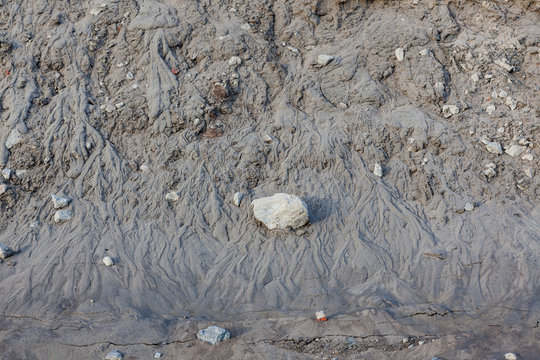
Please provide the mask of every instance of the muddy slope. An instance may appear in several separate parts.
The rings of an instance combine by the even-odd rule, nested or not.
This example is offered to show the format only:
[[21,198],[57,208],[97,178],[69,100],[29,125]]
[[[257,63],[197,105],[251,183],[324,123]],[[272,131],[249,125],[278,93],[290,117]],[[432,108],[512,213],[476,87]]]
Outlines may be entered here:
[[[311,358],[309,344],[317,338],[345,337],[323,355],[377,358],[422,355],[458,356],[496,356],[512,350],[531,360],[536,352],[540,317],[540,173],[540,6],[534,1],[420,1],[416,6],[410,1],[200,1],[114,0],[79,2],[44,0],[0,1],[0,169],[12,169],[10,178],[0,178],[8,190],[0,196],[0,242],[21,252],[0,263],[0,347],[13,358],[100,357],[114,346],[143,359],[160,347],[177,356],[229,358]],[[249,200],[285,191],[302,197],[310,209],[310,224],[301,232],[267,231],[253,218]],[[236,339],[213,350],[193,340],[196,330],[213,322],[229,327]],[[63,194],[71,199],[72,220],[56,225],[50,194]],[[432,345],[424,350],[403,345],[403,336],[424,336]],[[318,308],[324,308],[332,320],[322,327],[309,321]],[[333,355],[349,336],[359,345]],[[385,346],[359,346],[372,335]],[[246,194],[238,208],[231,201],[236,191]],[[487,151],[490,141],[501,145],[502,155]],[[317,61],[321,53],[335,58],[323,67]],[[117,264],[105,268],[100,259],[110,255]],[[165,194],[174,191],[180,196],[177,202],[165,201]],[[382,164],[383,177],[373,175],[374,164]],[[445,105],[455,105],[460,112],[448,115]],[[404,49],[403,61],[396,59],[396,48]]]

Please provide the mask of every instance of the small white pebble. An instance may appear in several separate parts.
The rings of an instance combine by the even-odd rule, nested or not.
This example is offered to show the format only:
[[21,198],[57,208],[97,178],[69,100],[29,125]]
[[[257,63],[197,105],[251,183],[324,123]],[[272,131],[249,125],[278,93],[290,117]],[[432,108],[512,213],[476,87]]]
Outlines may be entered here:
[[474,205],[471,203],[467,203],[464,208],[467,211],[472,211],[474,209]]
[[114,265],[114,262],[111,257],[107,256],[103,258],[103,262],[106,266],[110,266]]
[[518,358],[519,357],[515,354],[510,352],[508,354],[507,352],[504,356],[506,360],[517,360]]

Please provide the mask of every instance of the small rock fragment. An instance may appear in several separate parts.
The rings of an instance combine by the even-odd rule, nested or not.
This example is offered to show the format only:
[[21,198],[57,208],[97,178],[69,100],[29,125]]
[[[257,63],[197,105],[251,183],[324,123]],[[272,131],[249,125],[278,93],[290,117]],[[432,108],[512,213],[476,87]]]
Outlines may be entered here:
[[471,78],[475,83],[479,81],[479,75],[476,73],[474,73],[471,77]]
[[507,154],[513,157],[518,156],[524,151],[526,150],[526,148],[522,146],[518,145],[513,145],[504,151],[507,153]]
[[471,203],[466,203],[465,207],[463,208],[467,211],[472,211],[474,209],[474,205]]
[[504,90],[500,90],[498,94],[498,97],[501,98],[506,98],[508,95],[506,91]]
[[123,102],[119,102],[115,104],[116,109],[119,109],[125,106],[125,103]]
[[484,143],[486,146],[486,150],[491,153],[498,155],[502,154],[503,153],[501,145],[497,142],[490,142],[486,140],[485,139]]
[[12,172],[12,170],[7,168],[6,168],[2,170],[2,176],[5,180],[9,180],[11,176]]
[[506,71],[511,72],[514,70],[513,66],[509,64],[505,61],[500,59],[498,59],[494,61],[495,64],[501,67],[506,70]]
[[534,157],[533,154],[529,153],[525,153],[527,154],[523,154],[521,157],[522,160],[531,161],[535,158]]
[[251,30],[251,28],[250,24],[246,23],[244,25],[243,23],[240,27],[242,30],[247,31]]
[[403,48],[400,47],[400,48],[395,49],[395,55],[397,59],[399,62],[403,61],[405,52]]
[[316,320],[322,322],[327,321],[327,318],[323,310],[320,310],[316,312]]
[[162,356],[162,354],[158,352],[157,352],[154,354],[154,358],[157,359],[161,358]]
[[494,113],[496,109],[495,105],[491,104],[487,106],[485,112],[486,110],[486,113],[490,114]]
[[528,167],[523,170],[526,176],[530,177],[528,178],[533,178],[535,174],[535,172],[533,168],[532,167]]
[[383,176],[383,172],[382,167],[380,163],[377,163],[374,165],[373,174],[379,177],[381,177]]
[[458,107],[454,105],[444,105],[442,111],[444,117],[447,118],[452,117],[450,116],[458,114],[460,110],[459,107]]
[[232,56],[229,60],[228,62],[229,66],[236,66],[241,65],[242,61],[240,57],[236,56]]
[[148,171],[150,170],[148,166],[146,164],[142,164],[140,167],[140,170],[144,172]]
[[18,129],[14,128],[10,133],[6,141],[5,145],[7,149],[10,149],[15,146],[19,144],[22,140],[22,135]]
[[295,54],[298,54],[299,52],[299,50],[298,49],[294,47],[289,45],[288,47],[287,45],[287,49]]
[[491,168],[487,168],[482,172],[489,178],[491,178],[496,176],[497,174],[495,170],[496,169]]
[[165,199],[171,202],[175,202],[179,200],[179,196],[177,192],[170,192],[166,194]]
[[115,106],[111,104],[107,104],[105,107],[105,110],[109,113],[110,113],[116,110],[116,107]]
[[240,192],[236,192],[233,197],[233,202],[236,206],[240,206],[241,200],[242,202],[243,194]]
[[330,55],[319,55],[317,61],[318,65],[321,66],[325,66],[329,64],[330,62],[334,60],[334,57]]
[[516,109],[517,107],[517,100],[516,100],[511,97],[507,97],[505,100],[505,103],[512,111]]
[[134,77],[133,73],[129,72],[126,74],[126,78],[129,80],[132,80]]
[[226,330],[217,326],[210,326],[205,329],[201,329],[197,334],[197,338],[201,340],[209,343],[213,345],[217,344],[225,340],[230,339],[230,333]]
[[1,243],[0,244],[0,259],[4,259],[9,257],[13,255],[14,254],[13,250],[9,247]]
[[510,352],[508,354],[507,352],[504,356],[506,360],[517,360],[518,358],[519,357],[515,354]]
[[61,224],[71,220],[72,216],[72,212],[69,210],[59,210],[55,212],[54,218],[54,222],[58,224]]
[[263,140],[264,142],[270,144],[268,143],[272,143],[272,141],[273,141],[271,136],[267,134],[263,136]]
[[108,256],[105,256],[102,261],[103,261],[103,262],[106,266],[110,266],[114,265],[114,262],[112,258]]
[[114,351],[109,352],[105,359],[108,360],[122,360],[123,358],[123,354],[116,350],[112,350]]
[[61,209],[68,206],[71,200],[71,199],[64,197],[51,194],[51,197],[53,204],[54,209]]
[[0,195],[3,195],[5,192],[6,194],[6,192],[8,188],[8,186],[4,184],[0,184]]
[[309,219],[307,206],[298,196],[282,193],[278,193],[271,197],[260,198],[255,200],[251,203],[255,218],[265,224],[268,229],[272,230],[277,228],[282,229],[292,228],[294,230],[304,225],[309,222]]

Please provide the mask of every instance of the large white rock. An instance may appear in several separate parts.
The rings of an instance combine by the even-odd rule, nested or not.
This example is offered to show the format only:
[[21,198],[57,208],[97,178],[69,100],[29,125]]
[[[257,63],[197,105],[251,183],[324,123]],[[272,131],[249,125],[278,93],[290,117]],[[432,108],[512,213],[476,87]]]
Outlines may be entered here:
[[213,345],[217,344],[225,340],[230,339],[230,333],[226,330],[217,326],[210,326],[205,329],[201,329],[197,334],[197,338],[201,340],[209,343]]
[[255,218],[265,224],[267,228],[271,230],[276,228],[283,229],[289,228],[296,229],[304,225],[309,222],[309,218],[307,206],[298,196],[282,193],[278,193],[271,197],[267,197],[254,200],[251,205],[253,209]]

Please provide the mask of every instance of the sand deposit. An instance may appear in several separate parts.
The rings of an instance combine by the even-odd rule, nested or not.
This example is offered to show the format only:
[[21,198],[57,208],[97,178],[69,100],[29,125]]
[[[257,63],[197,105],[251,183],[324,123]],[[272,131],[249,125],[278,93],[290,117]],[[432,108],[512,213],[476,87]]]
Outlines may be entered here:
[[[533,359],[540,352],[540,184],[540,3],[533,0],[444,1],[280,0],[257,1],[117,0],[81,1],[41,0],[0,0],[0,242],[14,254],[0,261],[0,357],[12,359],[103,359],[114,349],[126,359],[148,359],[158,351],[164,359],[430,359],[501,359],[510,352],[522,359]],[[278,193],[296,194],[307,206],[310,223],[297,230],[268,230],[254,217],[251,201]],[[211,346],[197,339],[197,332],[213,324],[228,330],[232,339]],[[318,323],[313,314],[323,309],[328,321]],[[51,194],[69,200],[57,206]],[[102,265],[107,256],[115,266]]]

